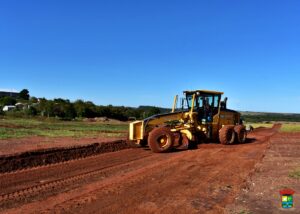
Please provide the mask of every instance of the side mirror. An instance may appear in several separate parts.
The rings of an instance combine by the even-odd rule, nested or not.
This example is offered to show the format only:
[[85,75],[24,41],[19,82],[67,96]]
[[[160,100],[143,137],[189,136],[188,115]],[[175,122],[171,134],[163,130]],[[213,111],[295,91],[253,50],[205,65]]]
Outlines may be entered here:
[[226,96],[224,100],[224,101],[221,102],[221,107],[222,109],[226,109],[227,107],[227,102],[228,98]]

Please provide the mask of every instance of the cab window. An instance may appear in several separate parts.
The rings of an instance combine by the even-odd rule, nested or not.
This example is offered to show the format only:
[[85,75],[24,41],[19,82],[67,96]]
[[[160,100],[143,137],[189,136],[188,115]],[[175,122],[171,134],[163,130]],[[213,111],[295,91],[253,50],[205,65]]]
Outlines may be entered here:
[[[192,104],[193,96],[192,95],[188,95],[187,98],[187,103],[189,110],[191,108]],[[197,105],[197,103],[195,99],[194,106],[195,108]]]
[[217,95],[215,96],[214,97],[214,105],[212,105],[216,108],[219,106],[220,98],[221,97]]

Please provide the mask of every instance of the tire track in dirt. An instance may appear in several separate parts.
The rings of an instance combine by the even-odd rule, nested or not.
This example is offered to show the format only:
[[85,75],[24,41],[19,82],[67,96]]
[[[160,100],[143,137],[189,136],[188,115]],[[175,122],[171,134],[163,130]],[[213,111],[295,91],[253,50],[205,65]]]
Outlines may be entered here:
[[[149,155],[145,158],[140,158],[139,161],[133,162],[129,165],[135,165],[135,168],[131,168],[134,166],[130,166],[130,168],[123,173],[118,172],[112,175],[106,179],[100,181],[96,181],[97,185],[97,189],[95,191],[96,193],[100,188],[103,193],[110,194],[117,193],[124,183],[131,184],[142,181],[145,177],[149,176],[147,172],[151,172],[153,169],[162,165],[167,165],[175,159],[186,156],[183,152],[179,153],[163,154],[164,155],[158,154],[154,154],[149,151],[142,151],[145,152]],[[82,194],[83,194],[81,191],[77,198],[72,198],[76,195],[73,190],[70,200],[66,200],[67,196],[65,194],[69,195],[69,193],[62,193],[63,196],[57,196],[61,199],[58,200],[61,201],[63,206],[67,204],[72,205],[73,202],[80,203]],[[87,187],[88,191],[85,193],[89,194],[93,194],[94,191],[92,191]],[[128,162],[118,166],[118,168],[122,167],[127,165],[129,168]],[[206,157],[208,158],[218,152],[214,151]],[[52,199],[50,198],[46,200],[49,201],[45,204],[51,204]],[[60,209],[60,204],[56,204],[57,209]],[[95,186],[95,183],[92,183],[91,186]],[[93,189],[95,187],[90,187]],[[219,149],[220,151],[223,149]],[[54,201],[58,201],[57,199]]]
[[[55,206],[55,210],[48,210],[49,212],[53,211],[58,212],[62,210],[72,213],[77,211],[82,212],[87,209],[91,212],[96,212],[99,206],[104,213],[114,213],[120,211],[120,204],[130,204],[132,207],[122,207],[124,213],[131,213],[135,210],[132,208],[140,205],[140,201],[148,200],[156,204],[155,212],[173,213],[175,208],[187,206],[187,213],[202,212],[217,208],[219,204],[224,205],[228,200],[232,193],[221,190],[220,189],[229,186],[224,181],[224,166],[232,166],[232,158],[225,160],[221,160],[216,156],[223,156],[230,151],[227,149],[218,149],[217,151],[213,150],[209,152],[205,151],[190,151],[189,154],[184,154],[156,163],[150,165],[145,168],[131,172],[124,177],[119,176],[113,177],[105,182],[101,182],[98,186],[94,184],[88,189],[95,188],[97,189],[62,202]],[[147,203],[140,207],[142,213],[145,212],[145,206],[147,210]],[[165,198],[164,203],[154,198],[159,197]],[[186,191],[191,193],[192,196],[188,196],[183,199],[182,195],[187,195]],[[92,197],[92,205],[86,201]],[[145,194],[149,189],[152,195]],[[192,160],[197,160],[195,164],[191,164]],[[184,173],[178,175],[177,170]],[[205,154],[205,158],[198,157]],[[228,182],[233,182],[231,177]],[[127,194],[131,189],[131,195]],[[119,202],[115,204],[114,200]],[[199,175],[194,177],[193,174]],[[125,193],[127,197],[123,197]],[[206,198],[208,194],[210,198]],[[219,183],[219,186],[214,184]],[[132,192],[133,188],[136,191]],[[235,153],[234,150],[231,155]]]
[[[67,185],[72,182],[75,182],[82,179],[86,179],[88,177],[96,175],[100,173],[103,173],[104,170],[112,168],[116,166],[122,166],[127,164],[121,164],[123,165],[117,164],[112,164],[112,165],[96,170],[70,177],[66,178],[59,179],[49,182],[47,182],[43,184],[33,186],[13,192],[6,194],[0,195],[0,205],[4,202],[10,200],[16,200],[19,198],[31,196],[34,194],[41,194],[41,192],[46,191],[50,189],[52,190],[59,187]],[[128,160],[127,163],[130,162],[135,161],[141,158],[145,158],[149,156],[144,156],[142,157],[136,158],[132,160]]]
[[[50,189],[53,190],[67,184],[91,177],[108,171],[115,167],[120,167],[125,166],[134,161],[138,161],[140,159],[144,159],[152,155],[148,153],[141,153],[137,151],[131,151],[134,156],[123,158],[118,158],[119,154],[112,154],[109,162],[99,165],[99,161],[105,157],[96,156],[79,160],[74,160],[70,162],[46,166],[38,167],[32,169],[24,170],[12,173],[8,173],[0,175],[0,187],[5,194],[0,195],[0,207],[6,202],[18,200],[17,199],[39,194]],[[94,168],[96,169],[81,173],[85,165],[89,166],[87,169]],[[81,166],[79,170],[74,169],[77,165]],[[57,172],[64,172],[61,174],[57,174]]]
[[[260,140],[252,144],[229,147],[216,148],[204,150],[189,151],[181,156],[175,157],[171,159],[149,166],[138,174],[133,174],[132,177],[127,177],[118,181],[109,183],[104,187],[99,187],[93,186],[96,190],[79,196],[68,201],[64,201],[55,207],[54,211],[62,211],[71,213],[76,211],[83,212],[98,212],[100,207],[102,212],[119,212],[121,205],[123,213],[139,212],[140,207],[140,212],[153,213],[158,212],[173,213],[175,208],[186,207],[183,213],[197,213],[201,212],[222,213],[225,205],[233,200],[234,196],[240,189],[248,176],[250,171],[255,167],[255,163],[263,158],[264,153],[267,148],[267,144],[264,140],[272,136],[277,130],[273,129],[259,131]],[[192,193],[194,188],[197,189],[197,185],[206,190],[206,194],[193,193],[195,197],[199,194],[200,200],[189,196],[190,200],[182,197],[188,189],[184,190],[180,184],[180,181],[189,183],[189,179],[197,180],[190,190]],[[167,198],[168,206],[160,200],[155,200],[156,206],[151,202],[141,208],[139,204],[146,198],[148,190],[153,190],[152,194],[158,191],[162,191],[156,195],[159,198]],[[159,184],[152,181],[158,175],[158,180],[167,178],[168,179],[178,177],[176,181]],[[247,153],[249,149],[257,153],[255,157],[250,157],[240,154]],[[186,171],[192,171],[197,174],[196,178],[192,175],[182,179]],[[137,193],[138,189],[142,189],[139,198]],[[197,164],[190,165],[193,160],[197,160]],[[224,160],[217,157],[226,157],[227,154],[228,158]],[[180,164],[184,162],[187,163],[186,167]],[[237,162],[241,156],[243,161]],[[177,170],[183,174],[178,176]],[[203,147],[209,148],[210,144]],[[202,172],[197,171],[197,166]],[[201,179],[200,184],[197,178]],[[124,207],[124,204],[131,205]],[[240,186],[235,184],[240,182]],[[203,192],[199,188],[198,192]],[[227,168],[232,170],[225,171]],[[163,175],[160,174],[163,170]],[[109,179],[114,181],[114,178]],[[47,210],[50,212],[54,210]]]

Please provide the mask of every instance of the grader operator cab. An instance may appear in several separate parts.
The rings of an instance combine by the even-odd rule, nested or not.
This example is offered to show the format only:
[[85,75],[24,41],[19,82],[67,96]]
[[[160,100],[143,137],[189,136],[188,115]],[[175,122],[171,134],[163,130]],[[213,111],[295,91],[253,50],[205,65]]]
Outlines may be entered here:
[[166,152],[173,148],[182,147],[190,148],[196,144],[207,141],[218,141],[222,144],[244,143],[246,139],[246,130],[240,118],[240,113],[227,109],[227,98],[221,101],[222,92],[202,90],[197,90],[193,91],[184,91],[185,97],[181,99],[181,108],[176,109],[177,106],[178,96],[175,96],[173,107],[171,113],[161,114],[155,115],[140,121],[136,121],[129,124],[129,140],[134,141],[142,146],[148,145],[153,152]]

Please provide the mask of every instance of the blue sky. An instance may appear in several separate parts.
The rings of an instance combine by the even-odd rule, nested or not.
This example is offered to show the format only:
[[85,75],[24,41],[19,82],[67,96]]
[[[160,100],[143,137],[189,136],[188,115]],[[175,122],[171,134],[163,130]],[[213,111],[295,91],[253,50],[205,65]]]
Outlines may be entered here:
[[173,101],[173,96],[187,89],[207,89],[224,91],[229,98],[229,107],[239,110],[300,113],[300,91],[299,87],[300,73],[300,1],[296,0],[256,0],[225,0],[221,1],[211,0],[180,1],[176,0],[134,0],[121,1],[113,0],[80,0],[17,1],[11,0],[0,2],[0,88],[20,90],[28,87],[32,96],[51,98],[60,97],[72,100],[81,99],[90,100],[97,104],[105,105],[109,104],[130,106],[147,105],[170,107]]

